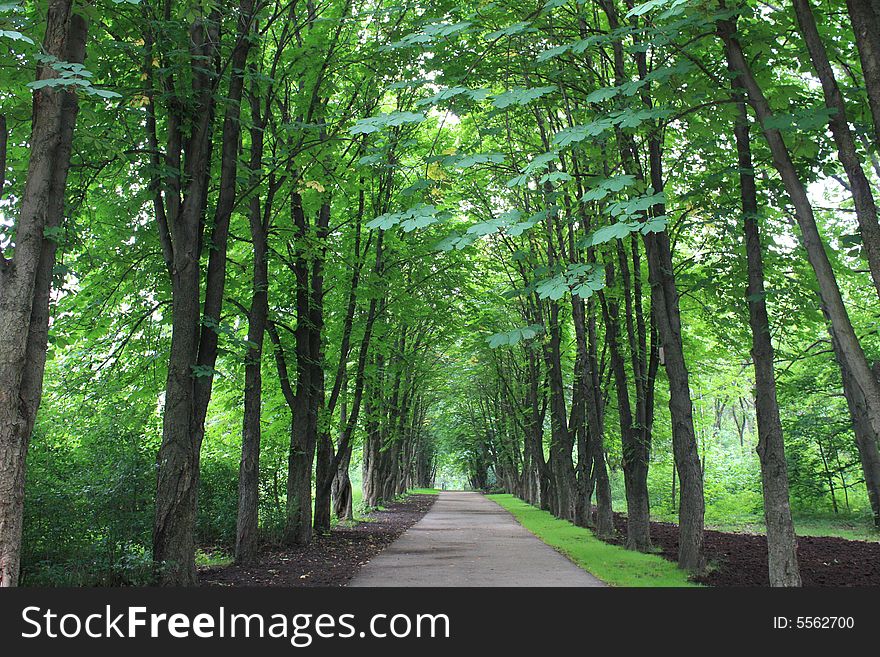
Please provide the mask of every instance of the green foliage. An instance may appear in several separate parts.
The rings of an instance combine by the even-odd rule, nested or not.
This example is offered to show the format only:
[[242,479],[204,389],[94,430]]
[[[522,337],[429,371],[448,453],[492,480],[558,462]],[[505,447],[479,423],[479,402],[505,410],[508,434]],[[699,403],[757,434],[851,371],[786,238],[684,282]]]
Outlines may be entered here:
[[[35,57],[40,63],[51,68],[57,73],[57,77],[49,77],[26,83],[31,90],[38,90],[44,88],[71,88],[80,90],[87,94],[109,99],[114,98],[121,98],[121,94],[108,90],[95,88],[91,80],[93,73],[86,69],[83,64],[77,63],[63,62],[52,56],[42,54]],[[30,42],[27,38],[20,35],[21,39]]]
[[404,232],[410,232],[419,228],[424,228],[433,224],[443,221],[449,217],[449,213],[440,210],[433,205],[420,204],[404,211],[395,213],[385,213],[367,223],[367,228],[387,230],[399,225],[403,228]]
[[[370,430],[382,434],[389,449],[401,435],[394,422],[405,394],[419,398],[419,419],[411,403],[405,419],[421,432],[441,479],[458,486],[510,488],[509,469],[521,474],[532,417],[529,396],[537,395],[539,446],[549,453],[552,430],[548,358],[556,339],[567,419],[578,380],[575,315],[583,305],[596,347],[609,473],[616,507],[625,508],[618,395],[609,367],[605,310],[619,306],[621,344],[647,349],[660,343],[651,319],[652,280],[643,238],[662,232],[669,238],[710,523],[732,527],[760,526],[762,514],[741,210],[729,73],[713,22],[737,14],[741,39],[776,115],[768,126],[781,130],[815,202],[819,226],[857,333],[871,363],[880,360],[877,299],[865,270],[864,253],[834,142],[826,134],[829,117],[789,6],[715,8],[682,0],[656,0],[624,8],[616,28],[599,3],[551,0],[544,3],[448,3],[413,6],[328,2],[317,7],[261,5],[240,111],[242,128],[222,316],[201,323],[219,337],[218,363],[191,367],[193,384],[214,383],[202,453],[196,540],[207,564],[225,560],[234,545],[244,377],[253,269],[252,200],[269,225],[268,305],[293,377],[297,327],[295,258],[302,256],[324,276],[321,364],[328,393],[341,358],[347,374],[335,414],[323,413],[319,425],[337,440],[343,423],[338,409],[353,401],[356,365],[371,303],[377,307],[363,378],[365,401],[355,431],[352,477],[358,490],[363,444]],[[171,334],[171,284],[159,239],[154,190],[171,197],[190,180],[186,167],[155,154],[147,128],[154,119],[160,143],[170,129],[169,111],[180,111],[184,139],[197,123],[189,26],[207,7],[175,6],[168,17],[151,17],[131,0],[81,7],[95,16],[85,67],[38,54],[45,3],[0,4],[0,115],[8,117],[8,150],[0,212],[0,250],[14,254],[17,218],[27,180],[33,92],[43,88],[76,89],[80,102],[63,223],[42,233],[60,249],[54,273],[45,393],[29,456],[23,582],[30,584],[144,584],[150,580],[152,510]],[[869,510],[839,371],[787,197],[757,125],[750,140],[757,174],[762,252],[792,501],[801,528],[857,534]],[[264,340],[260,522],[261,540],[278,541],[284,527],[291,418],[268,337]],[[654,556],[631,555],[507,498],[498,498],[554,545],[614,584],[686,583]],[[843,3],[818,7],[820,30],[836,66],[866,175],[877,188],[869,110],[858,54]],[[662,364],[657,373],[648,486],[654,516],[675,521],[677,512],[667,382]],[[202,265],[212,250],[230,67],[223,66],[213,83],[216,102],[202,250],[191,257]],[[228,64],[239,13],[222,9],[218,61]],[[340,352],[354,271],[359,275],[346,355]],[[266,119],[264,161],[249,160],[259,119]],[[296,192],[311,225],[300,232],[289,205]],[[325,201],[331,207],[328,235],[319,235],[313,221]],[[636,318],[635,299],[647,323],[644,336],[626,323]],[[658,155],[663,189],[652,189],[651,163]],[[634,363],[626,353],[624,370],[635,400]],[[33,80],[37,62],[51,69],[51,77]],[[375,267],[381,235],[384,265]]]
[[514,88],[495,96],[492,102],[493,106],[499,109],[504,109],[515,105],[522,106],[530,103],[556,90],[555,86],[543,86],[545,87],[527,88]]
[[523,327],[502,333],[498,333],[488,337],[487,341],[490,347],[494,349],[506,345],[513,346],[524,340],[530,340],[543,333],[543,326],[538,324]]

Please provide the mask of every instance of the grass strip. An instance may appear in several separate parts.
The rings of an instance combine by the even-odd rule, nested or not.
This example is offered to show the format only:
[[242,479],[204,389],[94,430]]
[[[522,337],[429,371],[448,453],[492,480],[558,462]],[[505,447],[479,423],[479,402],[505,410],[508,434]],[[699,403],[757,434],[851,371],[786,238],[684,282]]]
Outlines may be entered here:
[[611,586],[630,587],[700,587],[696,583],[689,581],[687,573],[671,562],[657,555],[640,553],[601,541],[587,528],[578,527],[567,521],[556,518],[548,512],[532,506],[510,494],[493,494],[485,496],[510,512],[523,526],[545,543],[562,553],[579,566]]

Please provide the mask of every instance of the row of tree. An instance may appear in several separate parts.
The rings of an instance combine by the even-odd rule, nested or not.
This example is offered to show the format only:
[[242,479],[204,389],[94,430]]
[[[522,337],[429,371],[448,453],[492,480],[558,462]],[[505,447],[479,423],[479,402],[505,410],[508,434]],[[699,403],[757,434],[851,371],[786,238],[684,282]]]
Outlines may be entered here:
[[[150,339],[145,323],[158,322],[165,355],[165,385],[150,394],[162,417],[151,550],[159,584],[194,584],[200,459],[219,360],[240,362],[244,369],[235,556],[240,564],[255,561],[259,549],[260,456],[265,364],[274,361],[275,385],[290,411],[284,542],[301,545],[331,526],[331,496],[339,519],[352,518],[352,491],[348,474],[356,428],[363,427],[365,500],[371,507],[433,477],[433,447],[423,428],[427,401],[421,386],[429,375],[435,337],[445,329],[437,314],[443,299],[412,300],[415,285],[430,290],[430,263],[423,262],[425,247],[364,225],[388,210],[405,185],[399,165],[407,134],[403,125],[378,143],[347,132],[353,117],[368,116],[382,102],[408,102],[409,89],[390,101],[372,68],[377,43],[406,18],[402,11],[392,23],[367,20],[353,3],[243,2],[229,5],[147,2],[111,10],[60,0],[50,3],[33,96],[30,137],[20,121],[4,137],[27,166],[15,161],[7,190],[16,219],[3,243],[3,409],[0,526],[0,583],[12,586],[18,581],[26,452],[40,401],[51,302],[57,303],[59,322],[112,324],[117,329],[104,353],[94,347],[87,356],[112,369],[126,357],[135,341]],[[91,108],[88,146],[72,147],[80,88],[117,106]],[[94,269],[59,270],[55,255],[62,242],[77,256],[104,249]],[[109,219],[124,206],[111,231],[85,229],[69,215],[89,208]],[[72,161],[78,168],[79,204],[73,208],[64,181]],[[104,276],[114,266],[126,268],[109,291]],[[96,35],[85,67],[86,24]],[[94,75],[115,79],[112,90],[93,85]],[[355,167],[367,155],[381,165],[368,169]],[[22,16],[20,29],[34,28],[35,16]]]
[[[497,196],[483,195],[486,222],[467,231],[493,234],[519,313],[519,328],[491,336],[491,346],[515,345],[516,353],[489,358],[491,387],[481,389],[475,420],[486,429],[472,465],[472,483],[483,484],[488,463],[505,489],[606,536],[613,532],[605,423],[609,403],[616,402],[626,496],[628,548],[644,551],[651,549],[648,478],[659,373],[664,372],[675,469],[678,478],[679,566],[693,571],[703,567],[704,479],[693,414],[694,402],[685,344],[689,324],[682,317],[674,241],[703,228],[719,196],[698,184],[709,184],[709,172],[738,192],[738,204],[723,207],[737,216],[714,248],[743,248],[740,294],[747,299],[760,467],[772,586],[800,585],[765,279],[766,241],[759,226],[773,211],[793,215],[817,297],[849,411],[864,483],[876,525],[880,526],[880,479],[878,475],[878,375],[866,350],[875,350],[875,311],[854,325],[851,309],[864,299],[876,309],[878,220],[874,197],[877,136],[872,90],[877,16],[869,3],[848,2],[845,12],[825,12],[827,34],[822,36],[810,3],[795,1],[788,10],[656,1],[634,6],[602,1],[547,14],[538,12],[493,34],[511,43],[499,67],[512,95],[493,107],[527,106],[531,121],[515,124],[504,115],[497,133],[536,155],[514,168],[521,174],[506,182],[501,213]],[[839,183],[857,224],[855,260],[846,266],[823,240],[809,186],[832,178]],[[809,121],[830,131],[831,144],[799,144],[796,130]],[[817,103],[799,116],[773,112],[770,95],[781,88],[794,108],[801,101]],[[835,264],[870,275],[846,300]],[[453,79],[472,81],[484,69],[476,67]],[[819,99],[801,76],[818,82]],[[481,116],[484,126],[498,116],[491,111]],[[849,87],[842,92],[838,76],[847,74]],[[544,424],[550,429],[548,450],[544,450]],[[758,190],[761,176],[769,189]]]
[[[235,555],[241,564],[255,560],[271,508],[283,508],[278,540],[299,545],[353,512],[352,465],[361,462],[364,503],[370,507],[434,476],[441,434],[480,429],[463,459],[474,487],[487,486],[489,468],[506,489],[604,536],[612,533],[613,474],[624,473],[628,548],[651,549],[649,483],[658,435],[670,438],[682,568],[703,568],[706,455],[694,414],[694,382],[713,355],[697,345],[711,335],[732,366],[742,362],[731,335],[751,346],[751,372],[772,585],[799,584],[782,423],[799,396],[777,390],[779,344],[823,344],[838,366],[827,389],[842,391],[873,517],[880,524],[880,386],[875,369],[877,295],[880,291],[880,238],[875,201],[880,93],[877,12],[869,0],[825,7],[818,22],[807,0],[781,8],[682,1],[483,3],[441,0],[408,7],[356,0],[98,3],[53,0],[45,9],[12,5],[0,42],[16,72],[3,78],[1,291],[0,450],[0,583],[18,582],[25,499],[25,461],[31,435],[62,433],[65,407],[84,422],[88,406],[115,416],[104,396],[130,408],[132,431],[158,455],[148,554],[157,582],[193,584],[202,506],[217,493],[202,480],[202,456],[234,432]],[[264,449],[287,463],[265,467]],[[85,436],[64,438],[74,451]]]

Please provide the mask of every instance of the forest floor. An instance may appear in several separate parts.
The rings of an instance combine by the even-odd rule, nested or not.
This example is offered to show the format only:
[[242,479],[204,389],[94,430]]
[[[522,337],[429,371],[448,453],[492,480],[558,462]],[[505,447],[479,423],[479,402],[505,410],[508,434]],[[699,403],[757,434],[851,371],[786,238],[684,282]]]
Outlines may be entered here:
[[[804,586],[828,587],[873,586],[880,585],[880,542],[862,541],[823,536],[798,536],[798,559]],[[712,586],[769,586],[766,535],[706,530],[704,548],[708,564],[707,574],[695,578],[698,582]],[[678,540],[678,526],[672,523],[651,522],[652,541],[663,557],[673,561],[677,560]],[[611,543],[622,544],[626,529],[626,516],[615,512],[615,526],[620,536]]]
[[254,566],[242,567],[234,565],[201,568],[199,572],[201,586],[243,586],[328,587],[345,586],[366,562],[383,550],[426,514],[437,499],[436,495],[414,494],[370,514],[364,521],[356,522],[353,526],[335,525],[328,535],[316,536],[309,545],[297,548],[266,546],[262,551],[259,562]]

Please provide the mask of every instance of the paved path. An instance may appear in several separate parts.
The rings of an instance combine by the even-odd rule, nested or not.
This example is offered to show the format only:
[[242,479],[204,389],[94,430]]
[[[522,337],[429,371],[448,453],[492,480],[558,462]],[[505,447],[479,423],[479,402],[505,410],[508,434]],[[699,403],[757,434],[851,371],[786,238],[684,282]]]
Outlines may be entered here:
[[392,544],[362,568],[349,585],[359,587],[382,586],[481,586],[509,586],[522,587],[555,586],[575,587],[604,586],[602,582],[573,563],[537,538],[522,526],[505,510],[479,493],[461,492],[442,492],[429,512]]

